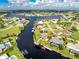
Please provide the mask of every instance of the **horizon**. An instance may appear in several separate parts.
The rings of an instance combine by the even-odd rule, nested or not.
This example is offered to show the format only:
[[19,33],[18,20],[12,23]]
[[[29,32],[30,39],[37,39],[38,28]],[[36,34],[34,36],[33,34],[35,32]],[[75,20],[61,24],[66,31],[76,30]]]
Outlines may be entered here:
[[[0,0],[0,10],[79,10],[79,4],[78,0],[73,0],[75,1],[71,0],[67,1],[69,0],[58,0],[60,1],[56,0],[58,1],[55,0],[56,1],[51,3],[50,1],[55,1],[53,0],[51,0],[47,2],[39,2],[39,0],[38,1],[36,0],[22,0],[24,1],[21,0],[22,2],[21,4],[20,0],[15,0],[17,1],[15,2],[12,0]],[[45,0],[45,1],[46,1],[47,0]],[[66,1],[66,2],[65,3],[65,1]]]

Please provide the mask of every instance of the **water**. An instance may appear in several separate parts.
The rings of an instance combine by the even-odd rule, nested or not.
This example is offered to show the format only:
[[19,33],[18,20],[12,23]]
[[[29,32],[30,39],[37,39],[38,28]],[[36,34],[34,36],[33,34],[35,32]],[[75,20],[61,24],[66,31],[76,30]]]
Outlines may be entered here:
[[[21,31],[23,32],[19,35],[19,39],[17,41],[18,46],[21,51],[27,50],[28,54],[25,54],[25,57],[29,59],[29,58],[38,59],[67,59],[63,57],[62,57],[56,53],[55,52],[51,54],[50,54],[46,52],[36,48],[34,44],[32,32],[31,31],[33,27],[34,21],[39,18],[41,17],[29,17],[30,19],[30,23],[25,27],[24,31]],[[42,16],[41,18],[43,18]],[[57,17],[57,16],[56,15],[56,17]]]

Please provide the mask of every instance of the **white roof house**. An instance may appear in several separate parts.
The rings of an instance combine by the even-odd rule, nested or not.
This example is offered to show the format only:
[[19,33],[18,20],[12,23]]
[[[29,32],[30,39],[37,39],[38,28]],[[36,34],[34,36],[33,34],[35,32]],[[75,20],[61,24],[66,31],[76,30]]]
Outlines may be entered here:
[[43,23],[44,22],[40,21],[39,20],[38,25],[43,25]]
[[71,43],[69,43],[66,45],[68,49],[73,50],[79,52],[79,43],[75,44]]
[[5,47],[5,45],[4,44],[0,44],[0,52],[2,52],[2,51]]
[[6,54],[2,54],[4,55],[0,56],[0,59],[8,59],[10,57]]

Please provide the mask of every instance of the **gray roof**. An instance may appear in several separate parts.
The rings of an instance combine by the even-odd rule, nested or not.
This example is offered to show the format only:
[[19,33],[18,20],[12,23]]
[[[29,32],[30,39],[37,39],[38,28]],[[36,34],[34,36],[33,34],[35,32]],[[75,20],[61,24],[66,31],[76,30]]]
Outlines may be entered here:
[[58,37],[54,37],[53,39],[50,39],[50,42],[52,42],[56,44],[63,44],[63,40],[62,42]]
[[4,49],[5,47],[5,45],[4,44],[0,44],[0,51]]

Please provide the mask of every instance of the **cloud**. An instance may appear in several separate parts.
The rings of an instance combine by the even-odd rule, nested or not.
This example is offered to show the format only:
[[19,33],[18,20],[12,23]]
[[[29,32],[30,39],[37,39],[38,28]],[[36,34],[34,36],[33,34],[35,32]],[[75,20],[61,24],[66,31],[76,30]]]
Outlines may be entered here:
[[[9,4],[8,6],[10,7],[7,7],[7,6],[0,6],[0,9],[7,9],[7,10],[11,10],[11,9],[20,9],[20,10],[23,9],[23,10],[36,10],[39,9],[39,10],[45,10],[45,9],[49,9],[49,10],[79,10],[79,2],[76,2],[76,1],[79,1],[79,0],[71,0],[71,2],[70,2],[70,0],[65,0],[69,2],[56,2],[54,3],[53,1],[52,3],[42,3],[41,1],[40,3],[26,2],[22,4],[22,3],[21,4],[18,4],[18,3]],[[75,1],[74,3],[73,1]],[[15,0],[16,1],[16,0]],[[56,1],[56,0],[55,1]],[[72,2],[72,3],[71,3]]]

